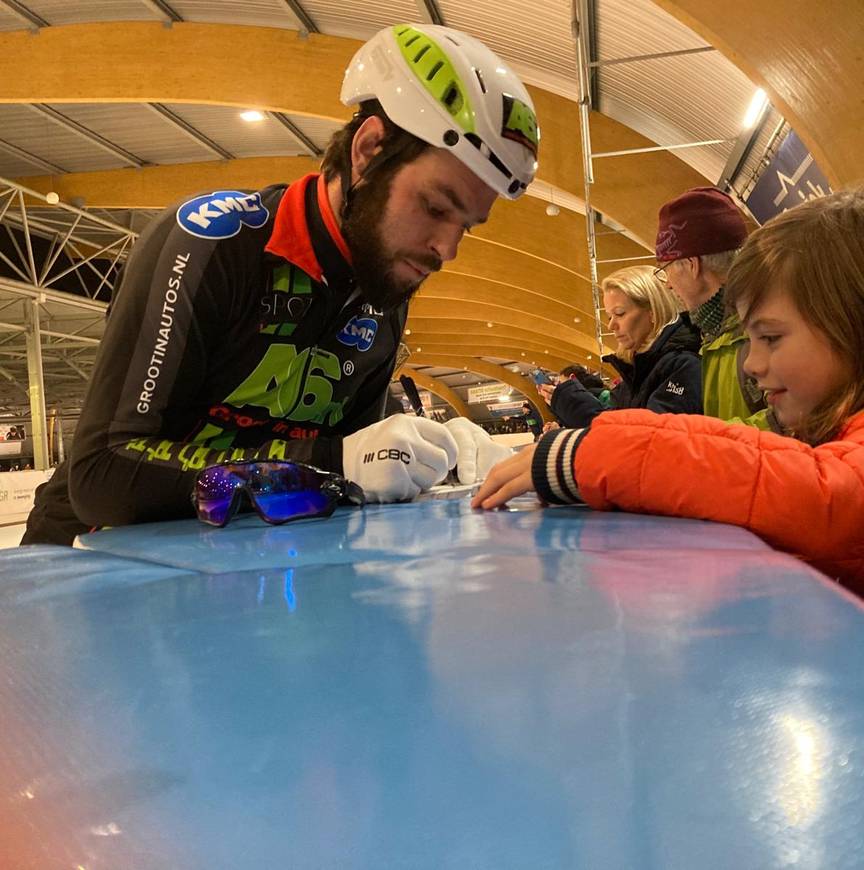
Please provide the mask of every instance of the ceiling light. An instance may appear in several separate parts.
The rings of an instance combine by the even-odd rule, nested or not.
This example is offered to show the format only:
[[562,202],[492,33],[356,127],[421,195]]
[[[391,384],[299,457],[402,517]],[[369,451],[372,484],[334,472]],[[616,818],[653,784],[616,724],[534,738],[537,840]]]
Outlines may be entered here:
[[588,354],[587,357],[587,359],[592,359],[592,354]]
[[581,318],[579,317],[574,317],[574,321],[575,323],[579,323],[581,322]]
[[754,125],[768,102],[767,96],[761,88],[757,90],[752,98],[743,122],[743,129],[748,130]]
[[488,328],[492,328],[494,324],[491,322],[487,322],[487,324],[486,324]]
[[421,352],[422,350],[422,348],[418,346],[416,349],[416,352]]
[[549,203],[546,207],[546,214],[551,217],[559,216],[560,210],[559,206],[553,203]]
[[257,110],[248,110],[240,113],[240,118],[247,122],[259,122],[265,120],[265,115],[261,112]]
[[405,328],[404,333],[406,336],[411,334],[411,329],[406,329]]
[[59,203],[60,199],[59,195],[55,191],[51,191],[47,193],[45,198],[48,204],[55,205]]

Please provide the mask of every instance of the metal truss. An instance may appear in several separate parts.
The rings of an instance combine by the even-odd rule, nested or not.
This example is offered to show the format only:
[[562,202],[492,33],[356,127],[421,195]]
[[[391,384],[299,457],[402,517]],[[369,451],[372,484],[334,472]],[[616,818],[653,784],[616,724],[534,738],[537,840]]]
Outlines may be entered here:
[[103,330],[105,314],[124,261],[139,233],[108,219],[65,203],[51,203],[47,196],[0,177],[0,418],[29,422],[33,436],[36,467],[48,467],[52,458],[48,451],[46,413],[74,418],[80,408]]
[[138,234],[130,229],[66,203],[50,203],[47,197],[4,178],[0,178],[0,269],[0,287],[30,295],[38,290],[62,294],[54,300],[80,306],[77,295],[92,300],[109,300],[122,262]]

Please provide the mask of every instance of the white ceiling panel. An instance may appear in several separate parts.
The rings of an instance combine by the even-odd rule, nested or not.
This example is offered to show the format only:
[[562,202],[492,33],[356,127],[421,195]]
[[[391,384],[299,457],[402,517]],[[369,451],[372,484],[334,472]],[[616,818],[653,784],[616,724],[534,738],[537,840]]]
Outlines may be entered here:
[[[570,3],[563,0],[528,0],[497,2],[493,0],[476,0],[468,4],[461,0],[439,0],[438,5],[447,24],[480,39],[503,58],[521,71],[531,69],[549,72],[576,81],[575,48],[570,29]],[[526,74],[528,80],[535,77]]]
[[302,6],[322,32],[331,35],[351,37],[357,39],[365,39],[384,27],[405,22],[415,22],[420,18],[417,6],[412,0],[361,0],[357,2],[347,3],[342,0],[302,0]]
[[221,22],[251,26],[261,26],[297,29],[298,23],[286,3],[281,0],[221,0],[171,0],[170,5],[184,20],[194,22]]
[[32,163],[13,153],[3,147],[2,141],[0,141],[0,177],[12,179],[22,176],[41,175],[46,172],[46,167],[38,163]]
[[289,115],[289,119],[313,142],[323,151],[327,146],[332,135],[343,126],[340,122],[336,122],[331,120],[303,116]]
[[14,15],[4,7],[0,7],[0,32],[6,31],[23,30],[28,28],[28,24],[21,18]]
[[160,16],[155,13],[141,0],[76,0],[72,3],[67,0],[25,0],[24,5],[51,25],[62,25],[71,23],[128,20],[159,20]]
[[240,117],[240,110],[236,107],[178,104],[167,107],[236,157],[265,156],[295,156],[307,153],[305,147],[299,144],[282,125],[268,115],[260,122],[245,122]]
[[148,163],[175,163],[219,159],[212,151],[193,141],[189,136],[144,104],[54,104],[54,108],[69,118]]
[[638,55],[681,50],[706,46],[707,44],[691,30],[663,10],[651,0],[595,0],[597,29],[597,57],[601,60],[618,59]]
[[[734,140],[724,144],[677,150],[672,153],[702,174],[712,183],[717,182],[741,127],[741,122],[756,87],[718,51],[646,60],[598,67],[599,110],[659,144],[669,145],[718,139]],[[596,53],[600,60],[621,59],[641,55],[706,47],[704,41],[649,0],[597,0],[597,24]]]
[[129,165],[45,116],[41,115],[24,105],[0,104],[0,126],[5,140],[69,172],[90,171],[119,168]]

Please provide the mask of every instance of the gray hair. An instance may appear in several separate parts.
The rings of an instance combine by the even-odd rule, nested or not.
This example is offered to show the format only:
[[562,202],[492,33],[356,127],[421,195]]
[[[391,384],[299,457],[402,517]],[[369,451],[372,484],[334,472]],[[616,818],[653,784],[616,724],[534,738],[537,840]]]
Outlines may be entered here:
[[740,249],[735,249],[727,251],[699,256],[700,262],[704,270],[712,273],[721,279],[725,280]]

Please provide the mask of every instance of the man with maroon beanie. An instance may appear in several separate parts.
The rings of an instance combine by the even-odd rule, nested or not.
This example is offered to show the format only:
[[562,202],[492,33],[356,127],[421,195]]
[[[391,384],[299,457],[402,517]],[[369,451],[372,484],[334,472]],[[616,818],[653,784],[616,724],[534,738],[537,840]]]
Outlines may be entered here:
[[743,215],[728,195],[715,188],[703,187],[689,190],[663,205],[660,209],[656,245],[657,273],[683,302],[692,321],[702,333],[702,366],[704,414],[726,420],[735,420],[770,429],[764,410],[764,400],[753,379],[744,373],[743,364],[748,352],[749,343],[735,318],[726,317],[724,301],[724,284],[733,261],[748,233]]

